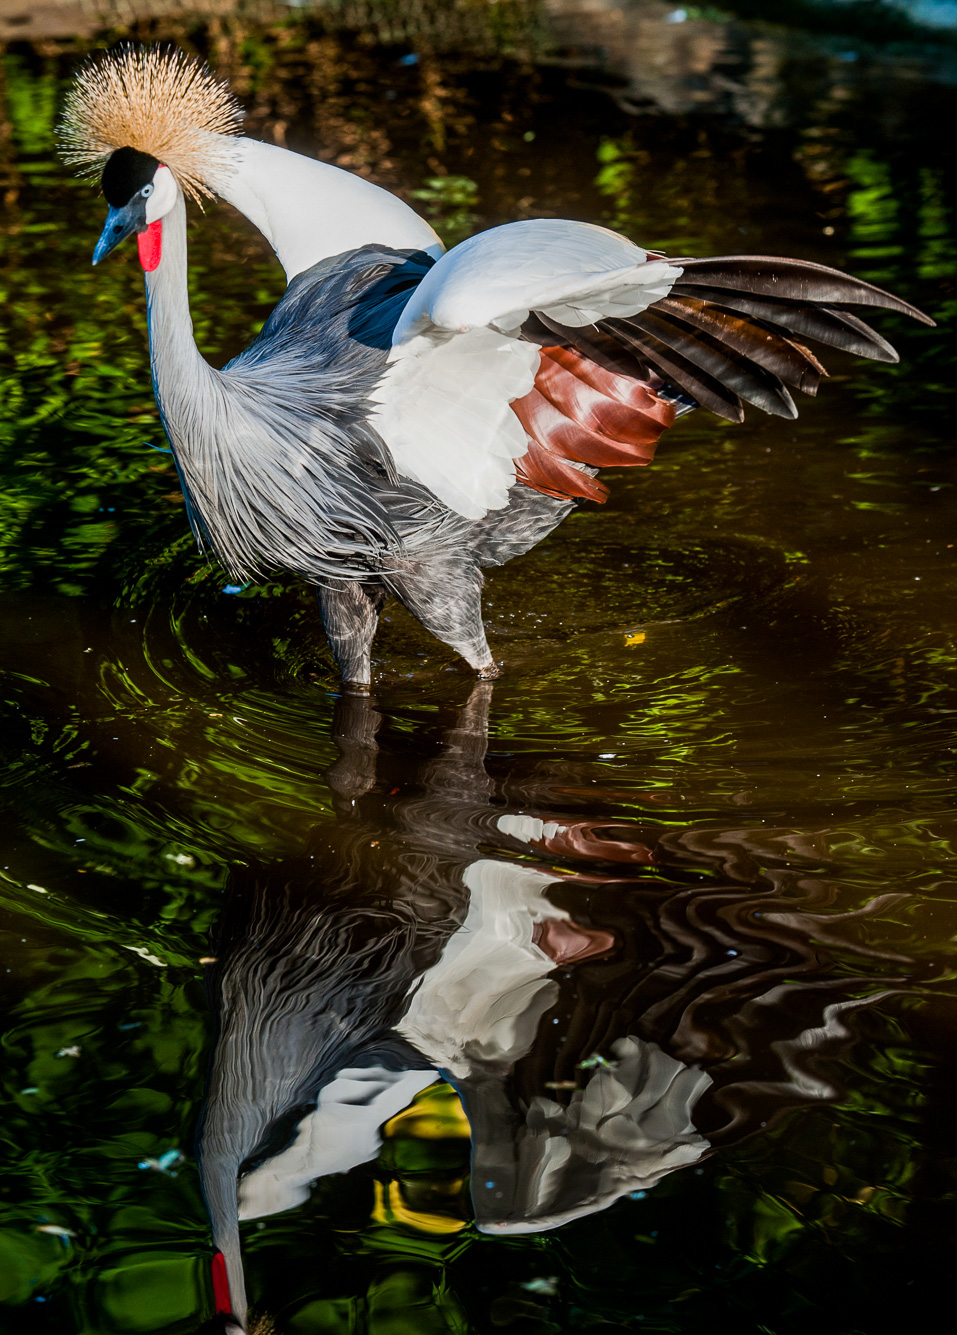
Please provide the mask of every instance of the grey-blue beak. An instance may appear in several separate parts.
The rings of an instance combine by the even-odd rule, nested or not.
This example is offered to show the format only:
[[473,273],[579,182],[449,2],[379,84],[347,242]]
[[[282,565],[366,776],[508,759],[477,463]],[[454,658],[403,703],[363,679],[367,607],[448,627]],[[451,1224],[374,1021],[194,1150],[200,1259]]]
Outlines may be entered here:
[[110,206],[104,227],[93,254],[92,265],[96,265],[108,255],[116,246],[130,235],[146,229],[145,201],[137,197],[132,201],[119,209]]

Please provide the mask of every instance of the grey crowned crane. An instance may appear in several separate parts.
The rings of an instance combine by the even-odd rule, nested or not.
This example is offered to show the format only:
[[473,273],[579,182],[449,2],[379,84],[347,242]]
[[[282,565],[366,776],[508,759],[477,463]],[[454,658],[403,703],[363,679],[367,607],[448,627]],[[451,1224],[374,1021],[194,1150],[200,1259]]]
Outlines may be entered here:
[[[481,621],[482,568],[504,563],[540,542],[580,501],[605,499],[598,468],[648,464],[662,432],[694,405],[739,422],[745,402],[786,419],[797,415],[790,387],[813,395],[824,371],[805,338],[882,361],[897,361],[893,348],[848,308],[881,307],[934,323],[908,303],[832,268],[797,260],[749,256],[673,260],[647,251],[601,226],[555,219],[519,221],[488,230],[446,251],[431,227],[398,198],[347,171],[239,135],[241,109],[209,71],[180,52],[128,46],[94,59],[76,74],[60,129],[66,161],[101,174],[109,213],[92,262],[135,233],[145,278],[154,393],[180,476],[194,533],[238,581],[285,569],[316,585],[326,634],[344,680],[363,686],[370,682],[371,648],[380,609],[390,593],[485,678],[498,675]],[[187,294],[186,197],[220,196],[251,220],[273,246],[289,284],[258,337],[221,371],[208,365],[194,343]]]

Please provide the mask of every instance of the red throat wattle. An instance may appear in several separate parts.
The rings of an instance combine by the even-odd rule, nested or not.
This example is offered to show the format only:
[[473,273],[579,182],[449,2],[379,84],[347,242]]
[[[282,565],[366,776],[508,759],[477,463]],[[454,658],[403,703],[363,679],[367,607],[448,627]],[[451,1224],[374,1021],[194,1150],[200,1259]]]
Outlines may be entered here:
[[144,271],[151,272],[157,268],[160,262],[162,249],[162,223],[160,219],[148,225],[146,231],[137,234],[137,243],[140,262]]

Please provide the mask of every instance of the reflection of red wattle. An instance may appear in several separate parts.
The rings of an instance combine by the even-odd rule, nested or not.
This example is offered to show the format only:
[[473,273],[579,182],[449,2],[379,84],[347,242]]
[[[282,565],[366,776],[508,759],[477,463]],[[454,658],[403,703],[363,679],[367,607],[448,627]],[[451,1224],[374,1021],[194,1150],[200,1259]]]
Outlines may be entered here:
[[146,231],[137,234],[137,243],[140,262],[144,271],[151,272],[157,268],[160,262],[162,247],[162,223],[160,219],[148,225]]
[[598,929],[588,929],[570,920],[548,919],[533,926],[533,942],[556,964],[569,964],[607,953],[616,947],[616,939],[612,933]]
[[215,1309],[217,1313],[232,1313],[231,1299],[226,1270],[225,1258],[220,1251],[216,1251],[213,1256],[211,1266],[214,1293]]

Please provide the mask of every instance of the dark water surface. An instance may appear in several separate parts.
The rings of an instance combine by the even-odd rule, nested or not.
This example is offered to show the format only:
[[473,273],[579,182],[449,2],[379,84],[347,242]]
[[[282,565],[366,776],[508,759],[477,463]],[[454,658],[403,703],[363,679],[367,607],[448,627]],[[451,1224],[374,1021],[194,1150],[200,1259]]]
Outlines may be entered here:
[[[825,355],[833,377],[793,424],[751,413],[737,428],[698,411],[669,433],[652,468],[614,474],[607,507],[584,506],[536,551],[488,578],[486,621],[506,676],[484,687],[395,607],[376,641],[374,698],[340,697],[310,591],[287,581],[235,590],[194,552],[149,389],[141,279],[132,247],[90,270],[103,204],[54,162],[51,124],[62,81],[83,42],[9,48],[2,153],[3,418],[0,424],[1,980],[7,1005],[0,1189],[0,1328],[5,1332],[190,1332],[212,1311],[209,1225],[199,1190],[195,1137],[209,1079],[203,1146],[214,1177],[244,1176],[243,1256],[252,1305],[290,1335],[349,1332],[771,1331],[879,1332],[925,1321],[953,1266],[957,923],[957,542],[950,321],[955,310],[954,163],[955,86],[947,53],[877,51],[700,20],[666,23],[662,8],[552,6],[552,21],[505,4],[466,32],[369,27],[237,18],[151,27],[211,55],[250,109],[250,131],[365,172],[427,208],[448,240],[524,215],[600,220],[671,254],[784,253],[845,267],[921,305],[940,327],[879,321],[901,352],[900,368]],[[194,316],[202,350],[219,363],[248,341],[281,290],[281,274],[248,224],[218,205],[191,221]]]

